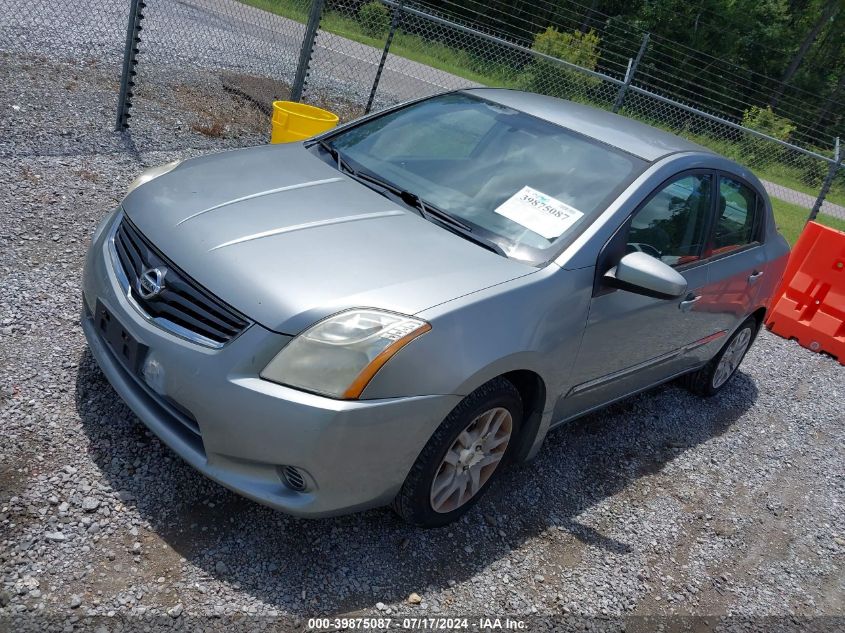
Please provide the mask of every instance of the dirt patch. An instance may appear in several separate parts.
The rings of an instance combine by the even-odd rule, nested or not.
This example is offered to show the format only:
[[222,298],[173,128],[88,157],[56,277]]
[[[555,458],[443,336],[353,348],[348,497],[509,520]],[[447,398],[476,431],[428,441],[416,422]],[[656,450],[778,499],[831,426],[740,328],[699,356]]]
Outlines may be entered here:
[[[290,100],[290,86],[283,82],[241,73],[223,72],[220,76],[224,90],[238,97],[247,100],[268,117],[272,116],[272,103],[276,100]],[[325,109],[338,115],[341,122],[347,122],[364,114],[364,108],[358,103],[341,99],[309,94],[306,89],[303,101],[311,105]]]
[[27,479],[27,475],[25,473],[9,464],[0,464],[0,504],[5,504],[14,496],[21,492]]
[[262,77],[240,73],[228,72],[222,72],[220,76],[223,88],[228,92],[248,101],[268,117],[272,115],[272,103],[276,100],[288,100],[290,96],[290,86],[283,82]]

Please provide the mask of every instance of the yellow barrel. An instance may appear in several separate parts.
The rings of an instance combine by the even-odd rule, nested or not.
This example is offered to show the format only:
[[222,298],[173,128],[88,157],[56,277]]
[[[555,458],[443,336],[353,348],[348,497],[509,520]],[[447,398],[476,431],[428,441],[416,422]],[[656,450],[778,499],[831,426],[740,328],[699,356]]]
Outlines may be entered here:
[[288,101],[273,101],[273,109],[271,143],[284,143],[304,140],[336,126],[339,120],[338,116],[328,111],[310,105]]

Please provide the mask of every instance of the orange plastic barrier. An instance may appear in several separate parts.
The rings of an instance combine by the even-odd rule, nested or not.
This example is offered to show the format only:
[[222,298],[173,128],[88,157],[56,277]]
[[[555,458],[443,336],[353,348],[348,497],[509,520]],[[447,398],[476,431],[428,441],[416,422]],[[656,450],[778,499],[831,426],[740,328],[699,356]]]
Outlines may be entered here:
[[804,347],[817,352],[825,352],[837,358],[845,366],[845,233],[810,221],[799,238],[792,252],[772,309],[767,320],[768,327],[775,333],[786,338],[794,338]]

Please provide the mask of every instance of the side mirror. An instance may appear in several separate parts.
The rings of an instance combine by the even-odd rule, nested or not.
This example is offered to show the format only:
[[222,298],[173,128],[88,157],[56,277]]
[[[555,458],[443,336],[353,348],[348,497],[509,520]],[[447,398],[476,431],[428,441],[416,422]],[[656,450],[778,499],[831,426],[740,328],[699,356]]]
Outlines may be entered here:
[[681,297],[687,292],[687,280],[674,269],[656,258],[641,252],[633,252],[624,256],[615,267],[606,273],[603,278],[606,283],[613,287],[648,296],[665,299],[671,299]]

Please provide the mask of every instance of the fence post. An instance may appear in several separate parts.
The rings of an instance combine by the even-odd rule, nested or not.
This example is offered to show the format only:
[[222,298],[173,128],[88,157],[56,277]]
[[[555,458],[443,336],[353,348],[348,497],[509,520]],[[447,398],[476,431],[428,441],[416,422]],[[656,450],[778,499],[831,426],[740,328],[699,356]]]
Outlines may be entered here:
[[290,100],[298,102],[301,101],[303,92],[307,78],[315,41],[321,18],[324,4],[324,0],[312,0],[312,3],[306,28],[294,81],[291,90]]
[[629,63],[625,77],[624,82],[620,87],[615,100],[612,110],[615,114],[621,108],[628,88],[632,81],[637,68],[645,52],[650,35],[649,33],[645,33],[638,52],[636,56],[633,60],[629,59]]
[[393,13],[390,27],[370,93],[364,113],[368,114],[371,110],[378,87],[383,69],[385,65],[393,37],[401,19],[401,14],[404,4],[404,0],[399,0],[398,4],[393,8]]
[[815,202],[808,218],[808,222],[815,220],[829,191],[837,171],[842,165],[843,158],[840,147],[840,138],[836,136],[834,147],[834,160],[831,164],[828,174],[823,183],[819,194]]
[[144,17],[142,11],[146,6],[143,0],[129,0],[130,8],[126,36],[116,122],[115,131],[123,131],[129,127],[128,120],[130,116],[129,110],[132,106],[133,89],[135,85],[134,77],[136,76],[137,55],[139,52],[141,21]]

